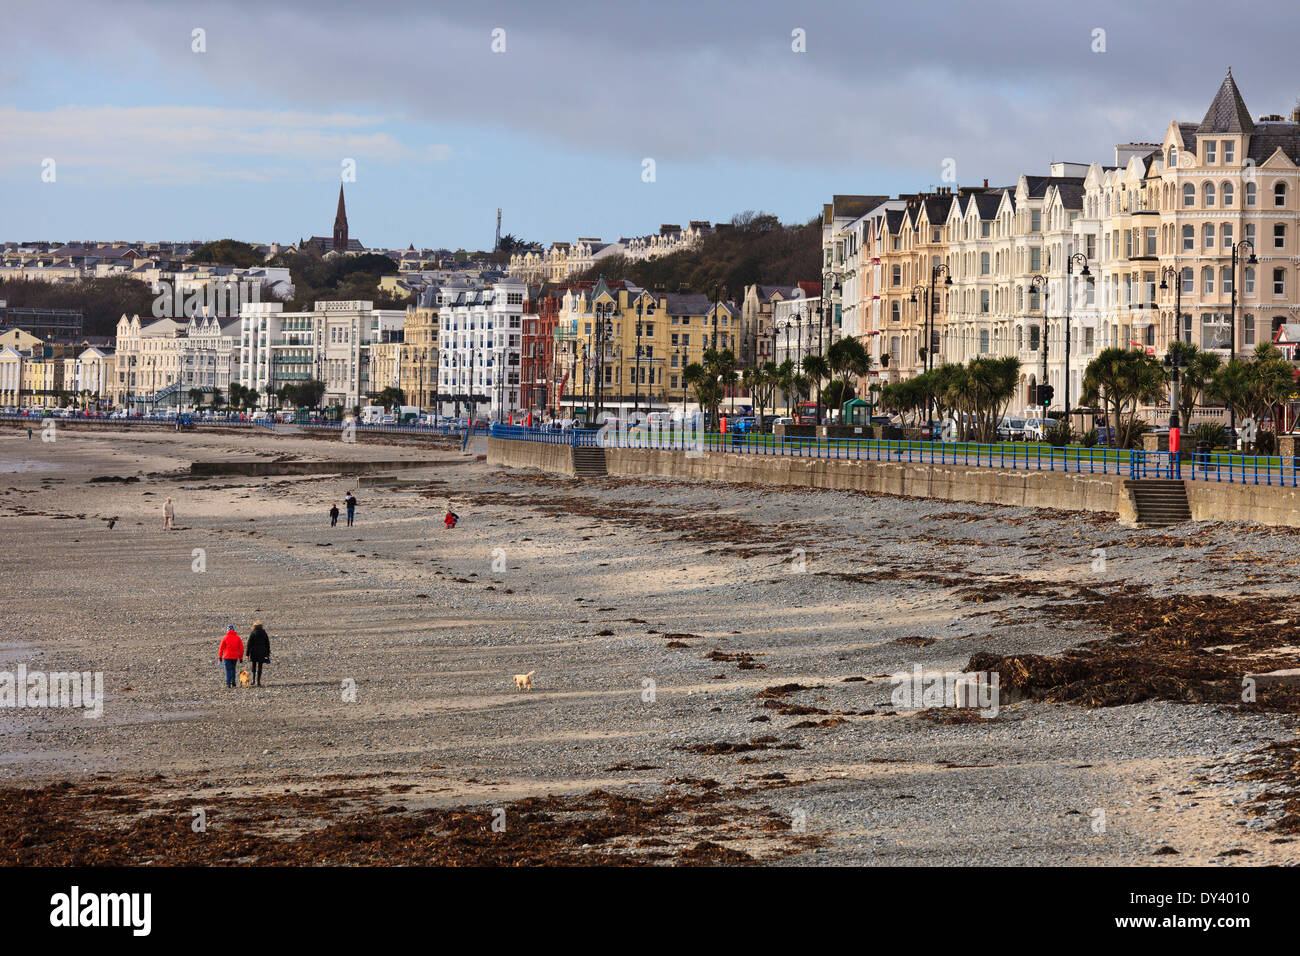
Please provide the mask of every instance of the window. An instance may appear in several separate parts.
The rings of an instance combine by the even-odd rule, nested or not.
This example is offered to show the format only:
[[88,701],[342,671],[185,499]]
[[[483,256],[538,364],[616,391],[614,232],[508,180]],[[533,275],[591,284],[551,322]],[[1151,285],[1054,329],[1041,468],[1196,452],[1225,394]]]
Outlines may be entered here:
[[891,302],[891,321],[895,323],[900,322],[901,316],[901,304],[897,301]]
[[1215,224],[1208,223],[1203,226],[1203,248],[1208,251],[1214,249],[1215,245]]
[[1244,293],[1252,295],[1255,293],[1255,283],[1256,271],[1254,266],[1246,266],[1244,270]]
[[1036,351],[1039,349],[1040,337],[1039,325],[1031,325],[1029,328],[1029,351]]
[[1245,239],[1249,241],[1253,248],[1256,234],[1255,224],[1249,223],[1245,225],[1244,233],[1245,231]]
[[1287,188],[1285,182],[1279,182],[1274,185],[1274,203],[1275,207],[1284,207],[1286,204],[1286,194]]
[[1233,276],[1231,266],[1220,268],[1220,286],[1222,295],[1231,295],[1233,284]]
[[1215,185],[1211,182],[1207,182],[1204,187],[1204,206],[1208,208],[1215,206]]
[[1034,247],[1030,251],[1030,271],[1039,271],[1042,267],[1042,261],[1041,248]]
[[1202,330],[1202,347],[1209,349],[1227,349],[1229,345],[1229,333],[1227,317],[1219,313],[1204,313],[1201,320]]
[[1203,286],[1202,290],[1203,294],[1210,294],[1214,293],[1215,282],[1214,269],[1207,266],[1202,270]]
[[1195,189],[1194,185],[1188,183],[1183,185],[1183,207],[1193,207],[1195,204]]
[[990,254],[986,252],[981,254],[981,274],[986,275],[990,274]]
[[1247,182],[1245,186],[1246,201],[1245,202],[1246,206],[1253,207],[1257,205],[1257,185],[1253,182]]
[[1204,162],[1207,164],[1214,164],[1216,161],[1216,141],[1207,139],[1204,143]]
[[1223,223],[1220,230],[1221,234],[1221,243],[1224,248],[1231,248],[1233,244],[1233,225],[1230,223]]
[[[1235,190],[1232,183],[1228,182],[1223,184],[1222,191],[1222,206],[1226,208],[1234,206],[1235,196]],[[1225,150],[1225,161],[1228,161],[1227,158]]]
[[891,284],[895,286],[901,286],[901,265],[893,265],[891,271]]
[[1193,340],[1193,318],[1191,314],[1184,314],[1182,317],[1181,329],[1182,335],[1182,340],[1190,344]]
[[1195,245],[1195,241],[1194,226],[1185,224],[1182,228],[1182,247],[1184,251],[1194,251]]
[[1278,296],[1285,295],[1285,278],[1286,272],[1285,268],[1275,268],[1273,271],[1273,295]]
[[991,223],[987,221],[980,222],[980,237],[987,238],[991,236]]
[[981,354],[988,353],[990,341],[989,336],[989,330],[981,328],[979,336],[979,350]]
[[1157,255],[1157,232],[1156,228],[1147,228],[1146,233],[1145,253],[1148,257]]
[[1255,324],[1253,315],[1245,315],[1243,318],[1243,329],[1244,345],[1250,347],[1255,346]]
[[1174,168],[1177,166],[1178,158],[1178,151],[1176,146],[1171,146],[1168,151],[1168,159],[1167,164],[1169,168]]
[[980,311],[987,314],[990,310],[990,294],[989,290],[981,290],[980,295]]
[[1042,217],[1041,210],[1032,210],[1030,214],[1030,231],[1034,233],[1041,232],[1042,224]]
[[1222,142],[1222,154],[1224,164],[1232,164],[1235,160],[1235,141],[1230,140],[1226,140]]
[[1274,226],[1274,248],[1281,249],[1285,248],[1286,242],[1286,225],[1282,223],[1276,223]]
[[1182,292],[1185,294],[1194,294],[1194,270],[1190,267],[1184,267],[1181,272],[1182,280]]

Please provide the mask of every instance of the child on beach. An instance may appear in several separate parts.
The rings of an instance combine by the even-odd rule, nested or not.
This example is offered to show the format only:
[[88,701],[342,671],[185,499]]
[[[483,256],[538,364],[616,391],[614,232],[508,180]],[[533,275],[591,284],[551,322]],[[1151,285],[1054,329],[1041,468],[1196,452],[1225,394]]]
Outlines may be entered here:
[[444,520],[444,524],[446,528],[450,529],[455,527],[459,517],[448,507]]
[[219,663],[224,665],[227,688],[234,688],[236,683],[236,664],[242,661],[244,656],[244,649],[243,642],[233,627],[228,627],[227,631],[220,644],[218,656]]
[[330,523],[331,527],[336,527],[339,514],[339,509],[336,503],[332,505],[332,506],[329,512],[330,518]]

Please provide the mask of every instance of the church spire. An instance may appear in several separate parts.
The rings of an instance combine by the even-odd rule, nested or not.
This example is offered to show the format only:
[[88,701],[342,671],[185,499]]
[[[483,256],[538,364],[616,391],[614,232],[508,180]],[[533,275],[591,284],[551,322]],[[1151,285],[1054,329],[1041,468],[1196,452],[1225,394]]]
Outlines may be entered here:
[[334,226],[332,247],[334,251],[347,252],[349,243],[348,228],[343,187],[340,183],[337,211]]

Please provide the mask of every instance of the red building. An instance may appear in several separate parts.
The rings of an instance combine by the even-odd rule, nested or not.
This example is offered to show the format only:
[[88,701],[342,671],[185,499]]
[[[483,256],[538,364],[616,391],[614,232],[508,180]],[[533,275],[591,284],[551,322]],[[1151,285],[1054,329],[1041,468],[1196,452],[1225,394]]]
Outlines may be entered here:
[[521,342],[521,409],[552,417],[558,417],[560,391],[567,369],[561,369],[556,364],[554,335],[564,294],[571,289],[588,289],[592,287],[591,281],[559,284],[544,283],[530,288],[522,323],[523,331]]

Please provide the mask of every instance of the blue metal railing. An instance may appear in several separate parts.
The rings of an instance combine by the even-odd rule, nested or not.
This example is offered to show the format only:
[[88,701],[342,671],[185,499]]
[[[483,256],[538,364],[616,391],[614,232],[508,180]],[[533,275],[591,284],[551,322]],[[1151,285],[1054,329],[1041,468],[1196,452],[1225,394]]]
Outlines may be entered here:
[[672,430],[634,429],[630,431],[573,428],[547,429],[495,425],[490,428],[490,437],[576,446],[701,451],[807,458],[826,458],[1114,475],[1138,480],[1158,478],[1300,487],[1300,459],[1222,453],[1198,454],[1186,462],[1166,452],[1017,443],[982,444],[978,443],[855,439],[822,439],[768,435],[722,434]]

